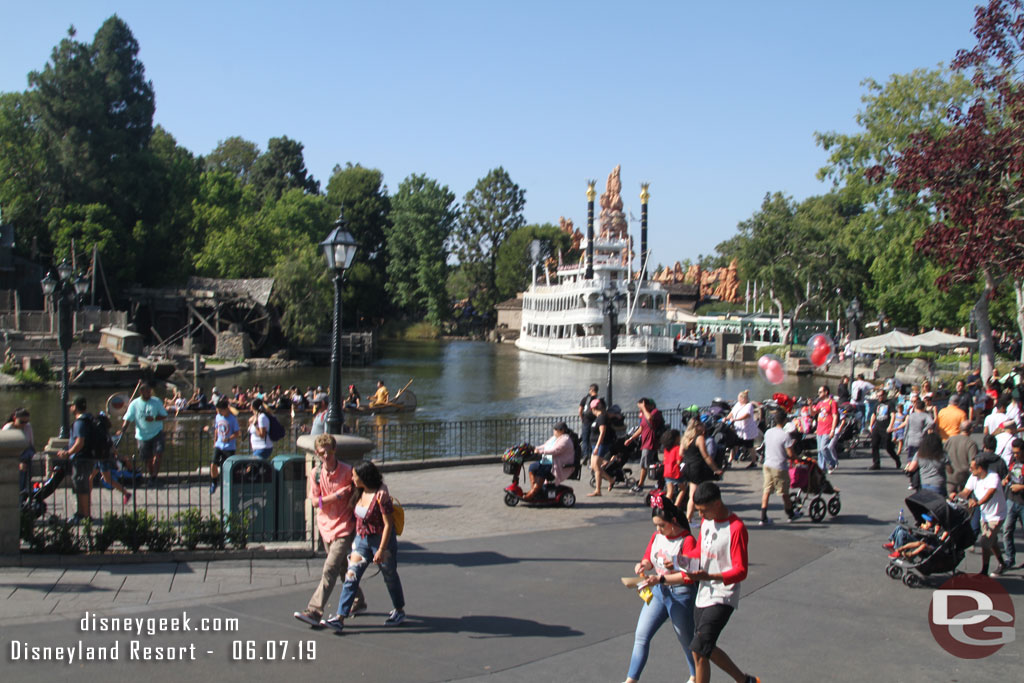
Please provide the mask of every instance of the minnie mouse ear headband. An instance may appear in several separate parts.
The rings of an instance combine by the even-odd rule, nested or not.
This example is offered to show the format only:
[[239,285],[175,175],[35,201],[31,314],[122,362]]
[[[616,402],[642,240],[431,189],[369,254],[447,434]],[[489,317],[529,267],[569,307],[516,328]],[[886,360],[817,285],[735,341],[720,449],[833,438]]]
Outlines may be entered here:
[[650,507],[663,510],[664,508],[664,501],[663,492],[659,489],[654,489],[650,495]]

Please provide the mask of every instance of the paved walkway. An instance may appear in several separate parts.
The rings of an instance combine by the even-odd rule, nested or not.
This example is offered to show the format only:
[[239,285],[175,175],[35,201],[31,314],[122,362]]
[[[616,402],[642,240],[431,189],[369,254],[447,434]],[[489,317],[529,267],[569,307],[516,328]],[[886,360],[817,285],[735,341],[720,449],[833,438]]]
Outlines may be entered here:
[[[616,491],[599,499],[585,498],[586,483],[573,483],[581,499],[575,509],[506,508],[501,492],[508,479],[497,465],[388,474],[386,480],[406,507],[407,525],[398,553],[411,617],[398,633],[380,625],[390,605],[380,577],[366,581],[370,613],[350,621],[345,637],[310,630],[289,616],[305,605],[321,568],[322,558],[99,566],[87,568],[0,568],[0,626],[5,654],[4,681],[35,681],[54,665],[11,660],[12,639],[32,645],[111,644],[197,648],[197,662],[142,662],[121,667],[102,662],[82,664],[108,681],[180,681],[183,675],[230,681],[335,673],[341,680],[396,681],[620,681],[624,676],[640,601],[616,581],[631,570],[651,534],[649,514],[630,493]],[[951,657],[936,646],[927,625],[929,590],[910,590],[884,576],[883,543],[907,494],[904,477],[893,470],[866,472],[867,459],[844,461],[832,481],[842,490],[843,511],[821,525],[806,521],[757,528],[759,471],[728,472],[723,488],[727,502],[750,526],[752,564],[741,609],[730,624],[723,645],[744,667],[768,680],[916,681],[1001,679],[1022,665],[1021,648],[1013,643],[991,657],[973,663]],[[85,632],[78,623],[86,613],[137,618],[187,616],[196,619],[240,619],[237,631],[198,634],[161,632],[152,636]],[[678,646],[669,628],[658,633],[645,680],[685,680]],[[1024,612],[1024,581],[1017,570],[1000,581],[1013,597],[1018,616]],[[315,649],[317,668],[304,670],[307,661],[294,658],[301,647]],[[981,557],[971,553],[961,569],[977,572]],[[771,509],[781,519],[777,501]]]

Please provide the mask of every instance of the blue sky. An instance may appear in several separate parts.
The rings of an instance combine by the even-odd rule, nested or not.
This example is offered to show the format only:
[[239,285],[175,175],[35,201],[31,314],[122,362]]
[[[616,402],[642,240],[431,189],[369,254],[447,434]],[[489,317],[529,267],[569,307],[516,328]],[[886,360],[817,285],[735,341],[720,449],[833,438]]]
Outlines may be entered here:
[[650,220],[652,261],[666,263],[710,252],[758,208],[765,193],[780,190],[799,199],[828,190],[814,175],[826,158],[814,141],[814,131],[854,131],[864,77],[884,81],[889,75],[949,62],[957,49],[972,46],[974,2],[950,0],[863,0],[857,3],[801,0],[715,3],[673,2],[437,1],[178,2],[35,1],[0,5],[0,91],[25,90],[28,71],[41,68],[71,23],[85,41],[114,12],[127,22],[141,46],[140,56],[157,94],[156,120],[192,152],[205,155],[223,139],[237,134],[264,147],[270,137],[285,135],[303,142],[308,169],[324,184],[335,165],[353,162],[380,169],[392,191],[409,173],[424,173],[449,186],[461,198],[489,169],[502,165],[526,192],[528,222],[556,222],[563,215],[586,227],[585,181],[598,178],[601,190],[612,167],[621,163],[625,206],[639,217],[639,182],[651,182]]

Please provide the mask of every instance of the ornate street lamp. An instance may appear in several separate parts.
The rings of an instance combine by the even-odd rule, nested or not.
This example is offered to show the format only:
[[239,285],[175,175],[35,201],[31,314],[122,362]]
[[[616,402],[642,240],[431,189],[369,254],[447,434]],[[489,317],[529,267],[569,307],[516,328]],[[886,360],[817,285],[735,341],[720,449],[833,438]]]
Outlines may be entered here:
[[849,334],[851,346],[851,357],[850,378],[851,386],[854,379],[854,373],[856,353],[851,345],[857,340],[857,326],[862,314],[861,304],[855,296],[846,309],[846,314],[849,326]]
[[[613,350],[617,348],[618,336],[618,321],[619,305],[624,297],[622,293],[610,287],[601,293],[601,299],[603,306],[603,341],[608,354],[607,359],[607,404],[609,409],[613,404]],[[631,296],[636,287],[632,281],[627,285]]]
[[61,395],[60,403],[61,425],[59,438],[65,439],[69,437],[68,396],[69,369],[68,354],[72,341],[72,307],[77,298],[87,293],[89,289],[89,281],[81,275],[73,278],[73,267],[64,259],[56,268],[57,278],[51,270],[41,281],[41,288],[45,297],[50,297],[58,316],[57,337],[62,356]]
[[358,244],[348,231],[342,209],[331,233],[319,244],[323,249],[329,270],[334,273],[334,306],[330,379],[330,392],[327,415],[325,421],[326,433],[339,434],[342,429],[342,414],[340,393],[341,389],[341,339],[342,309],[341,288],[344,272],[352,263]]

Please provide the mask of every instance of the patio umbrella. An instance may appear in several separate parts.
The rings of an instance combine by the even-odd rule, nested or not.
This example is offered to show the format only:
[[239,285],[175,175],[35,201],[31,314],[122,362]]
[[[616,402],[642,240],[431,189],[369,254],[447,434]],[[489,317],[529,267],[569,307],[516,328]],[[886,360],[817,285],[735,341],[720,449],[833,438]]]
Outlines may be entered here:
[[965,346],[972,347],[977,345],[977,340],[967,337],[942,332],[936,329],[933,329],[925,333],[913,337],[920,343],[923,348],[953,348],[961,346]]
[[894,330],[883,334],[856,340],[850,344],[855,353],[868,354],[878,354],[896,351],[919,351],[923,346],[916,338],[901,332]]

